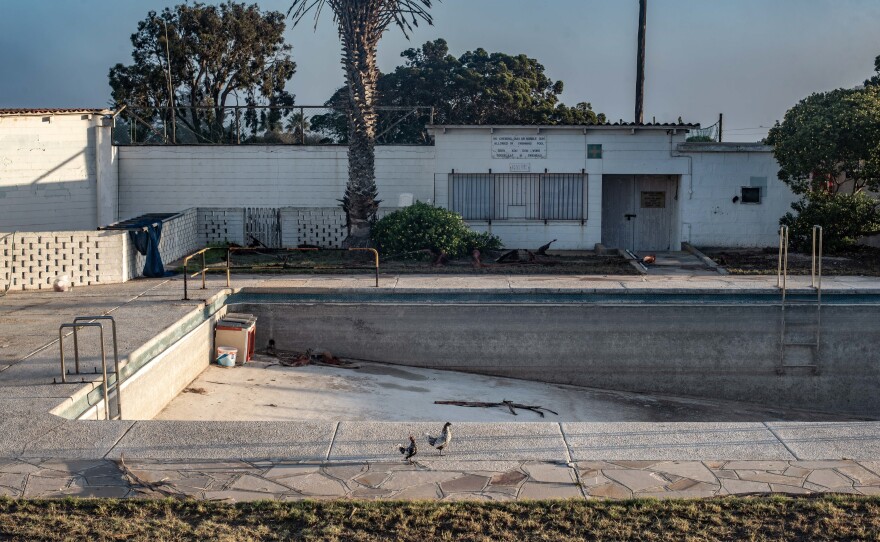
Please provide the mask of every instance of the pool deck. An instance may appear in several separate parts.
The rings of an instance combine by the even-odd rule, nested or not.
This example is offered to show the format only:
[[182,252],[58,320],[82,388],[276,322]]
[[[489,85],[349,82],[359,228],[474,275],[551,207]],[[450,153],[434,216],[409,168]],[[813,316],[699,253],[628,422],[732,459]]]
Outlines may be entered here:
[[[95,383],[51,384],[58,375],[58,325],[77,315],[112,314],[118,322],[121,359],[222,291],[226,282],[213,275],[206,290],[190,289],[192,300],[183,302],[181,279],[142,279],[119,285],[80,287],[68,292],[11,292],[0,299],[0,458],[0,493],[16,496],[146,496],[179,495],[240,500],[319,497],[494,499],[560,497],[700,496],[762,492],[880,492],[880,422],[784,422],[676,423],[614,422],[459,423],[449,453],[438,459],[424,445],[415,465],[403,464],[394,447],[409,435],[437,430],[438,422],[229,421],[70,421],[48,412]],[[379,289],[395,292],[652,292],[773,292],[776,287],[776,277],[700,276],[382,276]],[[288,276],[233,276],[234,288],[295,292],[373,291],[371,276]],[[825,277],[824,292],[880,293],[880,277]],[[789,289],[808,288],[809,277],[789,278]],[[93,370],[95,357],[85,356],[85,371]]]

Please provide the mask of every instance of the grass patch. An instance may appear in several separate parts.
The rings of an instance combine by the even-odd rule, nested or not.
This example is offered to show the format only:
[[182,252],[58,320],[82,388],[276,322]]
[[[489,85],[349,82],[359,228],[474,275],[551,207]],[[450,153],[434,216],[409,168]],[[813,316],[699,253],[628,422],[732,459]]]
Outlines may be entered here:
[[876,540],[880,535],[880,498],[842,495],[800,498],[776,497],[721,498],[704,500],[544,501],[506,503],[354,501],[348,500],[227,504],[213,502],[136,500],[24,500],[0,499],[0,538],[16,540],[292,540],[363,541],[397,540],[514,541],[631,540],[651,541],[684,540]]

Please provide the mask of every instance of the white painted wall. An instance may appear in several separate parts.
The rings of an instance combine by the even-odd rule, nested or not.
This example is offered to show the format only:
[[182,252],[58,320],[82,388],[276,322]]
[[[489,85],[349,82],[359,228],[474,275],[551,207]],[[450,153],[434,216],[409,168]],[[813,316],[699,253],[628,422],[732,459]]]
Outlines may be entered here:
[[[672,150],[685,139],[686,133],[680,130],[674,135],[664,130],[638,129],[634,132],[626,128],[613,129],[603,128],[585,130],[581,127],[542,127],[540,134],[546,136],[547,158],[523,160],[493,159],[491,149],[493,135],[535,135],[537,128],[487,127],[448,127],[434,130],[436,153],[434,176],[435,200],[438,205],[449,206],[449,175],[453,170],[457,173],[511,173],[511,164],[528,163],[531,173],[587,173],[587,193],[585,201],[585,223],[565,221],[536,221],[512,220],[487,222],[474,220],[469,224],[478,231],[489,231],[499,236],[508,248],[535,248],[555,238],[554,249],[592,249],[601,239],[602,174],[655,174],[688,176],[688,158],[673,156]],[[602,144],[602,159],[587,159],[588,144]],[[673,234],[673,245],[680,243],[677,231]]]
[[[338,207],[348,176],[346,147],[252,146],[192,146],[170,147],[119,147],[119,211],[122,219],[150,212],[174,212],[191,207]],[[414,193],[417,199],[426,200],[432,198],[434,147],[397,146],[376,148],[376,174],[380,200],[396,206],[400,192]]]
[[14,231],[89,230],[97,227],[95,140],[95,127],[100,121],[100,116],[89,114],[47,114],[39,115],[0,116],[0,231]]
[[[779,169],[769,146],[754,146],[687,144],[681,147],[682,152],[693,159],[693,185],[683,182],[680,192],[682,239],[696,246],[776,246],[778,239],[779,219],[790,210],[790,206],[797,198],[777,176]],[[733,198],[740,195],[740,187],[750,185],[751,177],[767,177],[767,189],[760,204],[733,203]]]

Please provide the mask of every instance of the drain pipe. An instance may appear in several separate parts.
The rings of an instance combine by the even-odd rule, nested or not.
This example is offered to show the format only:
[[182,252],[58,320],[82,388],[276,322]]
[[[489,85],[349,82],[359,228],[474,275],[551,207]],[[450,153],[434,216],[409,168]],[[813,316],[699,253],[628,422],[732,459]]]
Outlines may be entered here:
[[673,142],[672,139],[674,134],[674,130],[668,131],[669,137],[669,141],[670,157],[675,158],[688,158],[688,174],[689,178],[688,199],[692,199],[694,190],[693,187],[693,157],[689,155],[677,153],[673,146]]
[[13,278],[15,257],[15,236],[18,231],[13,231],[11,235],[11,241],[10,260],[7,285],[4,290],[0,293],[0,297],[6,296],[8,292],[11,288]]

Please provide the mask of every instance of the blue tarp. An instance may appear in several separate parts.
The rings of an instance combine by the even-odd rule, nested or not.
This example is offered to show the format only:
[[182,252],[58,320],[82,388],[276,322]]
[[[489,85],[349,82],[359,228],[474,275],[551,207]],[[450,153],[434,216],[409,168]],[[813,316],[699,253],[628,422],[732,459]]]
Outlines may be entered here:
[[146,225],[143,230],[134,231],[130,230],[129,234],[132,242],[139,253],[146,256],[143,272],[143,276],[148,277],[163,277],[174,274],[170,272],[166,273],[158,247],[162,229],[162,222],[159,221],[154,224]]

